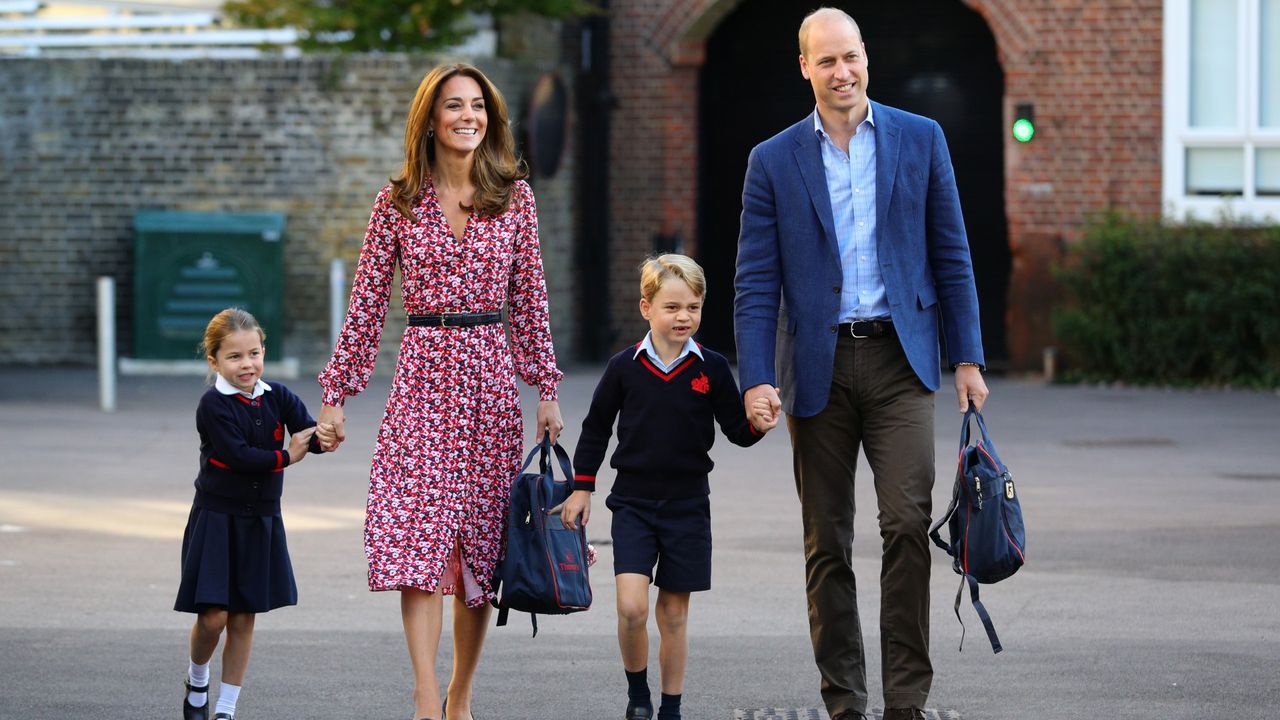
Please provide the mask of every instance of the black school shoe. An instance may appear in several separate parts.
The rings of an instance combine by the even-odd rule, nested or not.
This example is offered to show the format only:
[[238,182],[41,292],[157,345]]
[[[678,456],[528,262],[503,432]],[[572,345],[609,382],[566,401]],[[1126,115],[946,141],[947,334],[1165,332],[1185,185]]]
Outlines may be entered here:
[[208,700],[206,699],[205,705],[200,707],[192,706],[189,702],[189,692],[202,692],[207,694],[209,689],[207,684],[202,687],[195,687],[190,684],[189,679],[184,679],[183,708],[183,716],[184,720],[208,720]]
[[649,705],[639,705],[629,703],[626,710],[625,716],[625,720],[652,720],[653,716],[653,708]]

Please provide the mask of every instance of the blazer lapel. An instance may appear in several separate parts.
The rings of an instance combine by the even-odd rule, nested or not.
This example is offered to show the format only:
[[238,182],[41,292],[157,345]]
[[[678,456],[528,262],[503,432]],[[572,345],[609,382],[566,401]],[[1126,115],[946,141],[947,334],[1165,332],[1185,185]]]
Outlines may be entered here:
[[822,149],[817,135],[812,126],[812,115],[797,127],[795,138],[797,144],[794,154],[807,191],[829,242],[834,246],[838,243],[834,227],[833,213],[822,158]]
[[892,114],[882,105],[875,103],[874,115],[876,126],[876,193],[877,249],[883,254],[884,250],[880,247],[879,238],[886,237],[888,217],[888,211],[896,179],[899,157],[900,130]]

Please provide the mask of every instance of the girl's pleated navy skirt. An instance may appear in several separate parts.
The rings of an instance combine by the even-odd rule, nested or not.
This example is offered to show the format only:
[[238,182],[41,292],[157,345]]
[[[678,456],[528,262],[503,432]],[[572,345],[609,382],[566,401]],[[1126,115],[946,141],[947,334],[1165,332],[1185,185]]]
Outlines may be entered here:
[[230,612],[260,613],[297,603],[297,591],[288,550],[284,525],[279,515],[240,516],[193,506],[183,538],[181,581],[174,607],[177,611],[197,613],[210,608],[224,608]]

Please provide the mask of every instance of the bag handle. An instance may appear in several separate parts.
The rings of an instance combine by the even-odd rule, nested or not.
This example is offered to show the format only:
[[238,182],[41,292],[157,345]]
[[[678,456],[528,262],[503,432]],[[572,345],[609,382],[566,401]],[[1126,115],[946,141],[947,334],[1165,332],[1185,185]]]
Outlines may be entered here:
[[978,447],[980,452],[988,457],[998,473],[1006,473],[1005,462],[1000,459],[1000,452],[996,452],[996,441],[991,440],[991,433],[987,433],[987,421],[982,419],[982,414],[973,409],[973,404],[969,404],[969,409],[965,410],[964,423],[960,428],[960,455],[962,460],[964,456],[964,448],[969,446],[969,435],[973,419],[978,419],[978,431],[982,436],[974,447]]
[[543,473],[547,473],[547,461],[550,451],[554,451],[564,479],[556,480],[554,471],[551,474],[553,482],[560,483],[571,482],[573,475],[571,463],[566,451],[559,443],[551,444],[548,436],[544,435],[537,449],[541,450],[540,459],[540,468]]
[[528,452],[518,474],[522,474],[530,468],[536,454],[538,456],[540,472],[546,474],[548,465],[548,457],[553,451],[556,457],[564,478],[563,480],[556,480],[552,471],[553,481],[558,483],[569,482],[573,476],[571,463],[566,451],[558,442],[551,446],[548,437],[544,435],[543,439]]
[[961,451],[970,444],[971,421],[976,418],[981,436],[981,442],[985,445],[990,446],[992,442],[983,418],[980,412],[976,410],[971,401],[968,410],[966,410],[962,424],[959,448]]

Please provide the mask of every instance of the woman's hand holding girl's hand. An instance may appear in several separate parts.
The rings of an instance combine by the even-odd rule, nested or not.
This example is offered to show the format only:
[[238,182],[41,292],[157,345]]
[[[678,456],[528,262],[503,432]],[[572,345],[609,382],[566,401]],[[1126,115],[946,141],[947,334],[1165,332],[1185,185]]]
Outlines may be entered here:
[[322,448],[325,452],[334,452],[345,439],[345,419],[342,407],[326,405],[322,405],[318,419],[317,432]]
[[309,450],[309,446],[311,438],[316,432],[316,427],[311,427],[292,434],[290,440],[288,451],[291,464],[297,463],[306,457]]
[[540,401],[538,405],[535,435],[536,441],[540,443],[545,434],[549,433],[550,443],[555,443],[564,425],[559,406],[557,401],[551,400],[549,401]]
[[331,423],[317,423],[315,434],[323,451],[330,452],[336,449],[339,443],[337,439],[337,428]]

